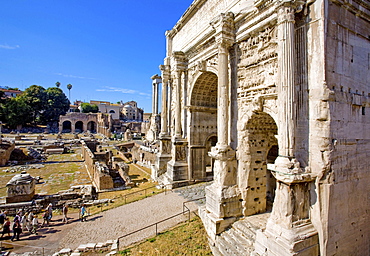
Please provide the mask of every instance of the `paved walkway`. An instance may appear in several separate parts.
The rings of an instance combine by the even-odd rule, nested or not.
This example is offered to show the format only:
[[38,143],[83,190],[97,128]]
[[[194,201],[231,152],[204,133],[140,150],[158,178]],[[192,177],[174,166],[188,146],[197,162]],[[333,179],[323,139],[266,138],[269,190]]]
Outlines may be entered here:
[[[11,243],[13,247],[12,251],[18,253],[40,251],[40,248],[24,247],[22,246],[35,246],[44,248],[45,255],[50,255],[64,248],[69,248],[74,250],[81,244],[105,242],[108,240],[114,240],[121,236],[167,218],[182,212],[183,202],[194,199],[204,197],[204,184],[170,191],[165,194],[163,193],[113,209],[98,214],[90,217],[87,222],[81,222],[77,220],[77,215],[71,215],[72,219],[71,223],[63,225],[60,221],[60,217],[57,217],[50,227],[41,229],[38,235],[23,235],[20,241],[15,241]],[[155,227],[153,227],[121,240],[121,244],[129,243],[139,241],[155,234]],[[158,225],[158,232],[168,229],[185,220],[188,215],[182,215],[173,219],[164,222]],[[197,210],[198,206],[195,202],[191,202],[186,204],[192,211]],[[8,243],[8,240],[3,241]]]

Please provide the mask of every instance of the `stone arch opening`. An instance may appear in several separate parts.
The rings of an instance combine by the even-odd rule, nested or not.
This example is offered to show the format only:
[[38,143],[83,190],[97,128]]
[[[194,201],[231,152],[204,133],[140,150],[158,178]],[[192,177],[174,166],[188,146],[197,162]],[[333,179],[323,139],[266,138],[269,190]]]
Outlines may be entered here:
[[96,131],[96,122],[92,121],[89,121],[87,124],[87,130],[91,132],[91,133],[95,133]]
[[248,160],[249,166],[247,166],[248,172],[247,179],[247,193],[245,199],[245,211],[246,215],[249,215],[271,211],[274,199],[276,184],[276,180],[271,171],[274,170],[273,164],[278,155],[278,142],[276,138],[278,129],[274,119],[269,114],[262,112],[254,113],[247,123],[246,127],[249,151]]
[[75,132],[80,133],[78,132],[83,132],[84,131],[83,126],[83,122],[81,121],[77,121],[75,124]]
[[71,121],[67,120],[66,122],[65,120],[62,124],[62,132],[65,133],[70,133],[72,129],[72,125]]
[[108,112],[114,114],[116,112],[113,110],[111,110]]
[[214,135],[217,134],[217,97],[218,79],[217,75],[211,72],[203,72],[196,80],[192,87],[189,104],[190,102],[189,112],[191,126],[188,131],[189,140],[189,151],[190,149],[189,159],[191,178],[195,180],[208,180],[213,178],[213,161],[208,155],[208,153],[213,144],[217,143],[217,137]]

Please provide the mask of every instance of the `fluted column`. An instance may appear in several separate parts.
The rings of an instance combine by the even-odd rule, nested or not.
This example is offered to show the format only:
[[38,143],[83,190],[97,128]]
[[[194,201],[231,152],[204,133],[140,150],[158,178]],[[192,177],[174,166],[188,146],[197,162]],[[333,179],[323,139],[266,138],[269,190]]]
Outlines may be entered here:
[[229,115],[229,76],[228,67],[229,53],[229,49],[231,45],[230,41],[221,38],[218,43],[218,108],[217,117],[218,131],[217,129],[218,137],[218,145],[222,147],[228,146],[228,139],[229,129],[228,125]]
[[279,104],[280,108],[279,115],[280,127],[279,125],[280,134],[282,134],[279,146],[279,153],[281,156],[294,157],[296,122],[296,108],[295,71],[294,40],[294,25],[295,21],[294,16],[294,7],[289,5],[287,6],[282,6],[278,12],[278,39],[279,53],[278,57],[280,78],[278,87],[279,89]]
[[181,136],[181,86],[183,70],[177,70],[176,73],[176,99],[175,122],[175,136],[176,138],[180,138]]
[[[278,83],[279,133],[279,155],[275,161],[275,170],[274,175],[277,180],[277,185],[275,198],[272,211],[267,223],[265,231],[257,231],[255,248],[257,253],[262,253],[278,255],[319,255],[318,248],[318,239],[317,232],[310,220],[310,183],[315,179],[307,169],[301,168],[300,163],[295,157],[295,153],[296,121],[297,123],[296,110],[297,106],[296,101],[295,75],[296,65],[294,35],[295,12],[300,10],[305,1],[293,0],[285,0],[280,2],[280,6],[278,6],[278,22],[277,26],[278,34],[278,55],[279,75],[280,79]],[[279,241],[275,238],[279,236]]]
[[163,64],[160,68],[162,72],[162,95],[161,114],[161,136],[169,135],[168,134],[168,108],[167,102],[168,100],[168,92],[169,80],[169,76],[168,71],[167,71],[165,66]]

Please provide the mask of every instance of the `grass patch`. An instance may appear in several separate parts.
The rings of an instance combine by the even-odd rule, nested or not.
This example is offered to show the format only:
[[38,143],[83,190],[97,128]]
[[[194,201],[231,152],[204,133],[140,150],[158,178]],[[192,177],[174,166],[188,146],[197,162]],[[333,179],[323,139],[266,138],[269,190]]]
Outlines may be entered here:
[[137,255],[212,255],[208,242],[205,230],[199,217],[196,216],[189,222],[181,224],[170,230],[163,232],[157,236],[146,240],[146,241],[119,252],[120,255],[134,256]]

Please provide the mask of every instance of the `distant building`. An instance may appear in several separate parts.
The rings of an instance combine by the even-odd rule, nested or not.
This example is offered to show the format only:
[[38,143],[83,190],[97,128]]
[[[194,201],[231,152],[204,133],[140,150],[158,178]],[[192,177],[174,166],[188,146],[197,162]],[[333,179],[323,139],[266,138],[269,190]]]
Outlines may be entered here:
[[112,115],[112,119],[115,120],[119,120],[120,118],[120,111],[122,107],[121,104],[114,104],[106,101],[102,101],[90,100],[90,104],[93,104],[98,106],[100,114],[101,113],[108,113]]
[[144,113],[143,109],[137,107],[137,102],[134,101],[130,101],[125,103],[121,102],[122,106],[121,115],[122,119],[126,121],[137,121],[142,122]]
[[7,98],[9,98],[13,97],[13,98],[22,93],[22,91],[18,90],[6,89],[0,88],[0,91],[4,92],[4,96]]

